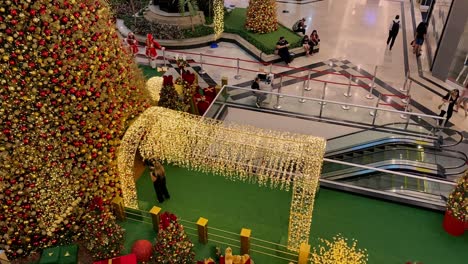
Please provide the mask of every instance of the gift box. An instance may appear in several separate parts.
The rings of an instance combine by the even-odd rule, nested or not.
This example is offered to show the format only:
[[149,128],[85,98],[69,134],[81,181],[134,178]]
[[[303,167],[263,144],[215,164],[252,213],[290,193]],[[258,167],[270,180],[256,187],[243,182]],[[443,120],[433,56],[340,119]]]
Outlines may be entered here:
[[130,255],[126,255],[110,259],[106,260],[96,261],[98,262],[93,262],[93,264],[137,264],[137,259],[135,254],[128,254]]
[[77,263],[77,257],[78,249],[77,245],[66,245],[68,246],[64,246],[60,247],[60,256],[59,260],[61,264],[73,264]]
[[207,96],[208,97],[215,98],[216,96],[216,91],[215,87],[208,87],[203,89],[203,95]]
[[197,94],[193,96],[193,100],[196,107],[200,115],[203,115],[209,107],[213,99],[212,97],[205,96],[203,95]]
[[55,247],[51,248],[47,248],[43,250],[39,263],[40,264],[59,264],[60,252],[60,247]]

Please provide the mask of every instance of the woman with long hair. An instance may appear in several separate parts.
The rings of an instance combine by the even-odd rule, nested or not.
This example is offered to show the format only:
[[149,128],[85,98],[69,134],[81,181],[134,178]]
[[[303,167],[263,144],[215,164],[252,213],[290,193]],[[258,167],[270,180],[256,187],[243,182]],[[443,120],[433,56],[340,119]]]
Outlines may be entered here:
[[170,196],[167,189],[166,182],[166,177],[164,167],[158,162],[154,160],[152,160],[148,162],[149,166],[151,179],[153,183],[153,185],[157,198],[158,202],[160,203],[164,202],[165,199],[170,199]]
[[309,45],[310,49],[309,54],[312,55],[313,55],[314,51],[314,47],[319,45],[320,39],[318,35],[318,34],[317,30],[313,30],[309,38]]

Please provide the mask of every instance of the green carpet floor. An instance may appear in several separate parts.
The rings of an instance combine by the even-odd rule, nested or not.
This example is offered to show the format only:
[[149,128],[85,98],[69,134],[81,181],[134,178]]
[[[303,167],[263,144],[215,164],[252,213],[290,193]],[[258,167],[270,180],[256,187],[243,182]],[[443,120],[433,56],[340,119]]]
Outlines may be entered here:
[[[438,213],[325,189],[320,189],[315,205],[310,241],[313,246],[320,237],[329,239],[339,233],[348,238],[358,239],[358,247],[367,249],[369,253],[369,263],[390,264],[404,263],[408,261],[420,261],[425,264],[463,264],[468,258],[468,234],[461,237],[453,237],[445,233],[441,226],[443,215]],[[254,237],[278,243],[284,242],[287,234],[290,199],[290,193],[246,183],[229,181],[220,176],[191,171],[173,166],[166,166],[168,188],[171,195],[170,200],[158,205],[149,176],[146,172],[137,182],[138,196],[141,210],[149,210],[154,204],[176,214],[183,219],[194,222],[201,216],[209,219],[209,227],[219,228],[238,234],[242,227],[250,228]],[[148,239],[153,242],[155,235],[150,225],[128,221],[122,224],[127,229],[126,242],[127,252],[135,239]],[[199,259],[210,256],[212,252],[212,246],[218,244],[213,242],[206,246],[197,245],[195,249]],[[255,253],[252,253],[256,263],[265,264],[288,263],[283,261]],[[194,242],[196,242],[196,231],[188,229],[195,226],[184,222],[187,232]],[[211,228],[210,233],[222,234]],[[221,238],[211,236],[210,239],[216,240]],[[238,246],[239,242],[229,242]],[[238,239],[234,234],[233,238]]]
[[278,30],[270,33],[262,34],[253,33],[246,30],[244,26],[245,26],[246,15],[247,9],[243,8],[236,8],[225,18],[225,31],[228,32],[238,34],[252,44],[256,46],[264,52],[268,54],[273,54],[276,44],[280,37],[284,36],[286,40],[291,44],[290,48],[301,46],[302,37],[297,34],[279,23]]
[[159,76],[161,76],[165,73],[161,72],[157,72],[157,70],[152,68],[151,67],[146,65],[141,65],[141,64],[137,66],[142,70],[142,71],[145,78],[148,79],[152,77]]

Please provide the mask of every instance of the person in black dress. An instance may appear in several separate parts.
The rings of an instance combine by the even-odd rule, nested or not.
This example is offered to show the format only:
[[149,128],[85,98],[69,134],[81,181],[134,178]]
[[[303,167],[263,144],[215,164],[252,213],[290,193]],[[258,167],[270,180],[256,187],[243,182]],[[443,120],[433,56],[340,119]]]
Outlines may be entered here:
[[165,199],[170,199],[170,196],[167,189],[166,182],[165,172],[164,168],[159,162],[155,161],[150,161],[149,164],[151,180],[152,180],[154,189],[156,193],[157,199],[159,203],[163,203]]
[[443,126],[447,126],[447,124],[453,113],[454,107],[459,97],[459,89],[455,89],[446,94],[442,99],[443,99],[443,103],[439,106],[439,110],[440,108],[441,112],[438,116],[443,117],[446,113],[447,115],[445,122]]
[[284,37],[280,37],[279,41],[276,44],[276,48],[278,52],[278,54],[285,63],[289,66],[289,64],[292,60],[292,58],[289,52],[289,44],[287,40],[286,41]]

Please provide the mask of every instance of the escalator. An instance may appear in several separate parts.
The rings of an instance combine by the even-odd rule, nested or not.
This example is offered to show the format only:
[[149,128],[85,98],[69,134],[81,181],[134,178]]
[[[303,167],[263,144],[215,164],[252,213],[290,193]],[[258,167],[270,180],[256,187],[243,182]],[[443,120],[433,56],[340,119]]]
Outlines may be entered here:
[[[444,211],[446,199],[455,184],[455,180],[462,175],[467,168],[467,157],[465,153],[442,147],[441,141],[430,139],[425,139],[403,136],[365,137],[369,131],[362,131],[358,138],[371,138],[372,140],[359,144],[350,144],[341,148],[328,149],[323,165],[320,185],[328,187],[418,206]],[[355,134],[340,142],[341,146],[352,137],[357,138]]]

